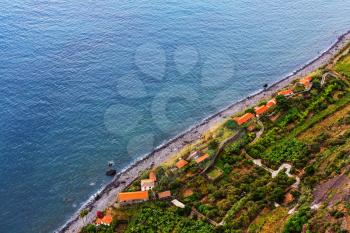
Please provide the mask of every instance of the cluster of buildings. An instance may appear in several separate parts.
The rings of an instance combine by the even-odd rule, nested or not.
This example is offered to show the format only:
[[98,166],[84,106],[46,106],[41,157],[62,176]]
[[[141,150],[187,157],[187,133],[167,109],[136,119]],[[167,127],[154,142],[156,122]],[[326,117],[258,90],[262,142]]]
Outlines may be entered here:
[[[198,164],[202,163],[204,161],[209,158],[209,155],[207,153],[203,154],[199,151],[194,151],[188,158],[188,159],[192,159]],[[181,158],[180,158],[178,162],[174,165],[179,169],[180,169],[186,166],[189,162]]]
[[251,113],[246,113],[240,117],[235,117],[234,119],[238,125],[241,125],[249,121],[255,117],[255,116],[259,117],[263,115],[265,113],[272,107],[277,104],[277,102],[275,98],[274,98],[270,100],[265,104],[260,106],[256,106],[254,109],[255,114]]
[[[156,185],[157,181],[157,177],[155,171],[150,171],[148,179],[142,179],[141,182],[141,191],[129,192],[122,192],[118,194],[118,202],[121,204],[129,204],[142,202],[150,200],[149,199],[149,191],[153,189]],[[158,193],[158,197],[159,199],[163,199],[171,197],[171,192],[169,191],[166,191]]]
[[[246,113],[243,115],[239,117],[235,117],[234,119],[238,125],[241,125],[249,121],[255,117],[259,117],[263,115],[265,113],[272,107],[278,103],[274,97],[273,99],[269,100],[265,105],[257,106],[254,109],[254,113]],[[311,87],[312,81],[312,77],[308,76],[308,77],[303,78],[298,81],[298,84],[304,86],[305,90]],[[293,95],[294,91],[291,89],[287,89],[278,92],[277,95],[282,95],[287,97]]]
[[[150,200],[149,191],[153,190],[156,185],[157,181],[157,177],[155,171],[151,171],[148,178],[146,179],[142,179],[140,185],[140,187],[141,191],[129,192],[122,192],[118,194],[118,198],[117,199],[119,203],[120,204],[124,205],[125,204],[130,204],[142,202]],[[198,164],[204,161],[209,158],[209,154],[202,154],[201,152],[197,151],[193,153],[188,157],[192,159]],[[166,199],[172,197],[171,191],[167,190],[169,191],[165,191],[157,193],[158,198],[161,199]],[[189,162],[185,160],[180,158],[180,160],[175,164],[176,168],[180,169],[186,166]]]
[[[156,185],[157,181],[157,177],[155,171],[150,171],[148,179],[141,179],[141,191],[131,192],[122,192],[118,194],[118,202],[121,204],[129,204],[147,201],[149,200],[149,191],[153,189]],[[259,117],[266,113],[268,110],[277,104],[275,97],[263,105],[257,106],[254,109],[254,113],[246,113],[239,117],[235,117],[234,119],[239,126],[249,121],[255,117]],[[98,211],[97,214],[96,225],[110,225],[113,219],[111,214],[107,211],[105,215],[104,213]],[[204,154],[200,151],[194,151],[188,158],[188,160],[194,160],[198,165],[204,161],[209,158],[209,154]],[[312,78],[311,76],[300,79],[297,84],[304,86],[306,90],[311,87],[312,82]],[[187,160],[180,158],[175,165],[177,169],[185,168],[189,163]],[[159,199],[166,199],[172,197],[171,191],[167,191],[159,192],[157,195]],[[287,97],[293,95],[294,93],[292,89],[287,89],[278,92],[277,95],[282,95]],[[186,206],[184,204],[175,199],[171,202],[176,206],[183,208]]]

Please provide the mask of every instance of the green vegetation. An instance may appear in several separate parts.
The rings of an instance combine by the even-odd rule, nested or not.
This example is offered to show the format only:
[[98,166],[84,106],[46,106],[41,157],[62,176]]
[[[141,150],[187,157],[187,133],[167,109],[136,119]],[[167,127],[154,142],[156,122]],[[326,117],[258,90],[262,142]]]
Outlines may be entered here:
[[303,143],[295,139],[292,139],[287,141],[283,141],[282,143],[272,147],[271,150],[268,150],[262,155],[265,160],[270,161],[271,165],[275,166],[282,163],[283,162],[290,162],[297,166],[298,167],[302,167],[308,158],[307,159],[308,150],[307,146]]
[[89,212],[89,210],[87,209],[85,209],[83,210],[79,213],[80,218],[81,217],[82,218],[86,216]]
[[[288,87],[299,93],[292,96],[276,96],[277,104],[257,120],[253,120],[240,126],[230,119],[211,132],[204,135],[200,141],[181,151],[181,157],[188,160],[188,165],[181,169],[173,169],[172,164],[156,168],[158,182],[154,192],[170,190],[174,196],[187,206],[183,209],[177,208],[167,201],[151,201],[128,208],[124,206],[118,208],[114,211],[122,215],[129,223],[122,232],[130,233],[135,232],[205,232],[231,233],[248,232],[278,232],[291,233],[304,231],[309,232],[343,232],[342,221],[350,215],[350,203],[344,201],[349,199],[345,185],[328,190],[326,185],[325,195],[321,187],[319,196],[324,206],[317,210],[309,209],[314,198],[315,186],[326,183],[327,179],[340,177],[342,182],[333,182],[338,184],[350,182],[346,168],[350,161],[350,87],[346,77],[350,74],[349,55],[341,57],[334,69],[342,75],[337,74],[328,66],[313,73],[313,88],[307,92],[303,86],[295,84]],[[87,225],[82,232],[114,232],[118,225],[115,221],[110,227]],[[197,150],[209,154],[210,158],[199,164],[189,157],[190,153]],[[290,174],[283,169],[273,179],[270,172],[279,168],[284,162],[292,166]],[[130,191],[139,190],[140,179],[148,176],[148,170],[127,189]],[[221,150],[222,142],[236,134],[239,136],[229,143]],[[332,72],[336,75],[328,75],[325,84],[321,84],[321,78],[327,72]],[[287,214],[290,209],[295,209],[294,214]],[[249,108],[244,112],[253,112],[253,108]],[[295,177],[300,178],[301,183],[297,183]]]
[[115,222],[110,225],[111,226],[102,225],[96,226],[92,224],[88,224],[88,225],[82,228],[81,233],[112,233],[116,232],[114,231],[116,224]]
[[212,169],[209,173],[208,171],[208,178],[212,180],[215,180],[221,176],[223,172],[222,171],[222,170],[218,168],[216,168]]
[[283,233],[296,233],[301,232],[304,224],[309,220],[311,216],[311,212],[309,207],[306,207],[302,208],[288,220],[283,231]]
[[138,233],[142,232],[155,233],[159,232],[166,233],[185,233],[198,232],[209,233],[214,232],[213,227],[207,223],[199,220],[192,220],[178,214],[177,212],[178,210],[174,208],[165,210],[155,207],[151,208],[144,208],[137,213],[133,218],[125,232],[128,233]]
[[346,55],[348,56],[344,56],[342,59],[341,58],[335,66],[335,70],[344,75],[348,77],[349,79],[350,77],[350,55]]

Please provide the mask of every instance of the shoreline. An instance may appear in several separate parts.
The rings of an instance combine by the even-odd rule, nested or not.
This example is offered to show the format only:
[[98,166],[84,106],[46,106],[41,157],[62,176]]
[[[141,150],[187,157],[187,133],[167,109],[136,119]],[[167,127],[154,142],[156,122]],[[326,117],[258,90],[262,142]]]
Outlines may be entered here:
[[[307,74],[328,63],[350,40],[350,31],[347,32],[338,37],[334,43],[319,55],[280,80],[273,83],[268,88],[259,90],[245,98],[238,101],[207,117],[189,128],[173,138],[160,145],[152,152],[141,157],[116,175],[111,182],[99,190],[97,193],[90,197],[66,223],[54,232],[60,233],[69,232],[78,232],[81,228],[95,219],[95,212],[98,210],[104,210],[115,202],[117,194],[129,185],[139,176],[140,172],[153,166],[156,166],[166,161],[173,156],[174,153],[180,150],[187,144],[192,143],[200,138],[203,132],[205,132],[225,118],[245,109],[248,106],[256,104],[262,99],[270,96],[278,90],[286,86],[291,82]],[[85,218],[79,218],[80,211],[87,208],[91,210]]]

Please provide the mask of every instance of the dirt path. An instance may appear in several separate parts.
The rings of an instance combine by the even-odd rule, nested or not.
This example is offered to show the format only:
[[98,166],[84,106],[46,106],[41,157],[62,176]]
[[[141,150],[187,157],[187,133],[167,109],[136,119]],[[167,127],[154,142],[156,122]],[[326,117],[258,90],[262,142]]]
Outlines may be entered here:
[[294,175],[291,174],[290,171],[292,167],[293,166],[287,163],[283,163],[277,170],[273,170],[270,168],[262,164],[262,160],[260,159],[254,159],[249,156],[254,164],[258,166],[263,168],[270,173],[271,173],[272,178],[276,177],[279,172],[284,169],[286,169],[285,173],[288,177],[292,177],[296,179],[296,182],[290,186],[297,189],[299,188],[300,181],[300,179],[298,176]]

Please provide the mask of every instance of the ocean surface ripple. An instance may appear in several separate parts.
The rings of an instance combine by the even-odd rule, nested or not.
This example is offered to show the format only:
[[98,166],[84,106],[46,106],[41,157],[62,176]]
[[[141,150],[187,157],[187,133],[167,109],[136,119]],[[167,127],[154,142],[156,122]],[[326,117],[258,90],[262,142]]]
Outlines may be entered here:
[[327,47],[341,34],[350,28],[350,4],[342,0],[326,1],[317,0],[283,1],[138,1],[55,1],[5,0],[0,2],[0,179],[1,220],[0,232],[29,233],[50,232],[62,225],[79,206],[100,188],[110,180],[104,176],[108,161],[114,161],[116,169],[121,170],[141,156],[195,123],[225,106],[258,90],[266,83],[271,84],[311,59]]

